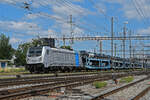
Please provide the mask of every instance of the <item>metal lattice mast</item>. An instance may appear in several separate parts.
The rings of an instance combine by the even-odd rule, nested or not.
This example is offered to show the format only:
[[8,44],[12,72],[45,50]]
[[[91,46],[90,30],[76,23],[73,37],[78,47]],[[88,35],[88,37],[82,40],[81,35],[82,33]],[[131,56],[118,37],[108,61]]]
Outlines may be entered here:
[[129,32],[129,40],[130,44],[129,47],[130,55],[130,60],[131,58],[132,53],[131,55],[132,52],[130,51],[132,50],[132,46],[131,35],[131,29]]
[[115,42],[114,46],[115,45],[114,49],[115,47],[115,58],[116,56],[117,48],[117,44]]
[[124,39],[123,40],[123,58],[125,58],[125,54],[127,54],[125,52],[126,48],[124,47],[126,47],[125,43],[126,37],[126,24],[128,23],[124,23],[123,34]]
[[73,26],[72,15],[70,15],[70,19],[69,24],[70,22],[70,28],[71,38],[72,38],[70,42],[72,43],[70,43],[72,47],[73,42]]
[[111,38],[112,36],[111,41],[111,56],[113,56],[113,35],[114,37],[113,28],[113,20],[114,20],[112,16],[111,21]]
[[102,47],[102,41],[100,41],[100,54],[104,53],[103,52]]

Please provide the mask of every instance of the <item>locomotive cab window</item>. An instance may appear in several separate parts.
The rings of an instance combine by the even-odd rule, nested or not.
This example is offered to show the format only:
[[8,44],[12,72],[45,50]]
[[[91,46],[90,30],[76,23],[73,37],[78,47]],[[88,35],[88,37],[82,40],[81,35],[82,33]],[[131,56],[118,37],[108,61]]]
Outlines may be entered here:
[[34,57],[41,56],[42,52],[42,47],[32,47],[29,49],[28,56],[29,57]]
[[29,54],[33,54],[35,52],[33,51],[29,51]]
[[36,56],[41,56],[42,51],[41,50],[37,50],[39,51],[36,51]]

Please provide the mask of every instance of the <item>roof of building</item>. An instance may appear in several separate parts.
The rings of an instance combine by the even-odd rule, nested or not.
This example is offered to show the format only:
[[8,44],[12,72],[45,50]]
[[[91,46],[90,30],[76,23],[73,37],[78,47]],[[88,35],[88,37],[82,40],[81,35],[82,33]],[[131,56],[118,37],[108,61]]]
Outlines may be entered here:
[[12,60],[3,59],[5,60],[0,59],[0,62],[8,62]]

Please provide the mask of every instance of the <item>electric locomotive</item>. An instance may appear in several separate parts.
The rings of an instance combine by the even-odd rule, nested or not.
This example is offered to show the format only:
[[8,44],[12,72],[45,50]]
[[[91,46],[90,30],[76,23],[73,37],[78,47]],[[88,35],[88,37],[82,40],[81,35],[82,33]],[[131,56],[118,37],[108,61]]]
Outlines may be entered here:
[[27,64],[26,69],[30,71],[31,73],[33,72],[37,73],[53,71],[64,71],[62,72],[68,71],[69,73],[69,71],[82,69],[83,66],[82,63],[80,55],[80,52],[73,51],[64,49],[56,48],[51,48],[48,46],[43,46],[39,47],[32,47],[28,49],[27,54],[27,59],[26,57]]

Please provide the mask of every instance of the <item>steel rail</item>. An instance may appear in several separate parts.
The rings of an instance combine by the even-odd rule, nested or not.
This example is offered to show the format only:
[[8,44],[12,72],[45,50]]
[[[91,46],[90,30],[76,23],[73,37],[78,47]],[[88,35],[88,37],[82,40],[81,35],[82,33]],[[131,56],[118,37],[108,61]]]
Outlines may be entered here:
[[[47,75],[45,76],[40,76],[26,77],[14,78],[0,79],[0,84],[2,82],[13,81],[26,80],[30,80],[44,78],[55,78],[57,77],[53,75]],[[67,77],[74,76],[87,75],[91,74],[95,75],[93,74],[100,74],[97,72],[95,73],[86,73],[74,74],[70,74],[60,75],[56,78],[62,77],[63,77],[67,76],[65,77],[69,76]]]
[[[75,77],[67,78],[53,79],[41,79],[43,80],[39,79],[41,80],[27,81],[23,81],[19,82],[21,81],[12,83],[11,82],[9,83],[5,83],[0,85],[0,87],[5,88],[3,87],[9,86],[13,86],[13,85],[17,86],[20,85],[24,85],[29,84],[27,85],[32,84],[43,84],[53,82],[58,83],[65,80],[65,81],[70,80],[76,80],[80,79],[93,78],[97,77],[102,78],[103,78],[103,76],[99,76],[95,75],[97,76],[89,76]],[[104,77],[110,77],[110,74],[109,76],[107,75]]]
[[106,93],[102,94],[99,95],[91,99],[92,100],[100,100],[104,99],[108,96],[118,92],[132,86],[145,80],[149,79],[150,77],[148,75],[148,77],[141,79],[135,82],[130,83],[124,86],[118,88],[110,91]]
[[150,86],[148,87],[141,92],[133,98],[130,100],[140,100],[140,98],[142,98],[145,94],[146,96],[146,92],[147,94],[150,90]]
[[[87,84],[91,83],[95,81],[102,81],[111,79],[111,76],[107,77],[104,77],[102,78],[98,76],[94,78],[93,77],[84,79],[84,78],[77,80],[79,81],[73,80],[68,80],[68,83],[66,79],[65,81],[58,83],[52,83],[39,86],[35,86],[24,88],[22,88],[14,90],[15,89],[1,91],[0,94],[1,94],[0,96],[0,100],[1,100],[5,99],[4,100],[15,98],[15,100],[16,100],[16,97],[21,96],[21,98],[25,96],[24,95],[32,96],[33,93],[42,92],[40,91],[45,91],[49,92],[47,90],[51,91],[49,90],[60,89],[61,87],[65,87],[69,89],[73,87],[74,87]],[[128,74],[123,74],[121,75],[122,74],[118,75],[117,74],[116,78],[124,77],[130,75]],[[63,84],[65,85],[58,86],[56,85],[59,84]],[[42,88],[42,89],[40,88],[41,86]],[[49,88],[50,87],[52,88]]]
[[18,98],[18,96],[21,96],[21,98],[25,96],[24,95],[28,94],[28,96],[36,95],[38,95],[34,93],[36,93],[46,91],[43,93],[46,93],[53,90],[60,89],[61,87],[65,87],[69,89],[73,87],[74,87],[87,84],[95,81],[99,81],[106,80],[110,79],[110,77],[98,78],[98,77],[97,78],[93,78],[81,79],[77,80],[79,81],[75,80],[68,80],[68,82],[66,81],[61,82],[57,83],[45,84],[46,85],[36,86],[29,87],[13,90],[13,89],[5,91],[1,91],[0,100],[4,100],[2,99],[6,100],[11,99],[15,98],[14,99]]
[[[44,79],[40,79],[30,80],[24,80],[14,81],[4,82],[0,82],[0,88],[11,86],[18,85],[32,84],[36,84],[39,83],[37,84],[42,83],[51,82],[55,82],[64,80],[75,79],[83,77],[85,77],[85,78],[89,76],[87,76],[83,75],[85,76],[70,77],[65,77],[57,78],[59,77],[53,78],[49,78],[45,77]],[[94,76],[93,77],[98,75],[90,75],[90,76]]]
[[[14,99],[16,100],[18,98],[23,98],[27,96],[39,95],[39,93],[46,93],[53,90],[58,89],[60,89],[62,87],[71,88],[77,86],[83,85],[91,83],[95,81],[101,81],[108,80],[112,78],[111,76],[107,77],[105,77],[101,78],[100,76],[96,76],[93,78],[94,77],[84,78],[86,77],[81,78],[77,81],[73,79],[71,80],[64,80],[63,82],[57,83],[56,81],[55,85],[56,84],[55,86],[54,83],[51,83],[48,85],[49,84],[38,86],[32,86],[24,88],[17,89],[15,90],[16,89],[5,90],[0,92],[1,93],[0,98],[0,100],[7,100],[12,99],[10,100]],[[120,74],[115,77],[118,78],[123,77],[131,75],[127,73],[125,74]],[[145,73],[136,73],[136,75],[139,74],[137,75],[143,74],[147,74]],[[65,85],[60,85],[60,84],[64,84]],[[135,73],[134,74],[135,76]]]
[[[62,77],[47,77],[39,78],[31,79],[33,78],[29,79],[23,79],[19,80],[21,79],[16,80],[4,81],[0,82],[0,88],[2,88],[10,86],[19,85],[32,84],[36,84],[50,82],[59,81],[73,79],[84,77],[86,78],[88,76],[85,75],[81,75],[83,76],[78,76],[74,77],[76,76]],[[98,74],[91,74],[90,76],[96,77],[94,76],[99,75],[99,77],[108,77],[112,75],[111,73],[109,74],[107,73],[106,75]],[[132,72],[132,74],[136,73],[134,74],[139,74],[143,72],[138,73],[140,72]],[[89,77],[89,74],[87,74],[88,75]]]

